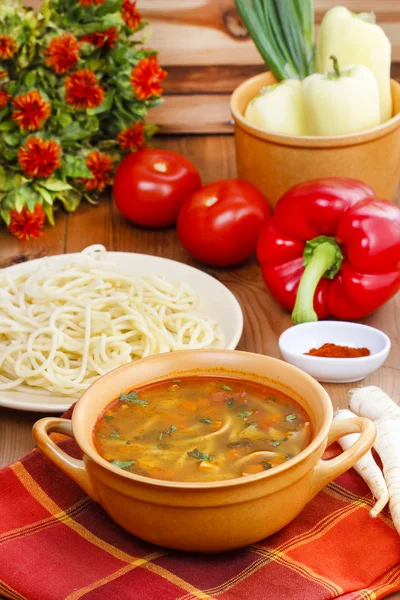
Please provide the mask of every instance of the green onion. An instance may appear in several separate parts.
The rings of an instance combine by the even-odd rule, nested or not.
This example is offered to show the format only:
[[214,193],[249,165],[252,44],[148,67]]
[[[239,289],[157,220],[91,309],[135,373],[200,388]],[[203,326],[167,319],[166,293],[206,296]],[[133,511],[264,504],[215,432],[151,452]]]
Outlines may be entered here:
[[234,398],[231,398],[226,401],[226,405],[229,407],[232,407],[233,406],[235,401]]
[[265,62],[279,80],[294,78],[302,79],[315,72],[314,14],[313,7],[313,0],[235,0],[237,10],[257,48]]
[[200,419],[200,422],[207,424],[211,424],[212,422],[212,420],[210,419],[204,418],[206,419]]

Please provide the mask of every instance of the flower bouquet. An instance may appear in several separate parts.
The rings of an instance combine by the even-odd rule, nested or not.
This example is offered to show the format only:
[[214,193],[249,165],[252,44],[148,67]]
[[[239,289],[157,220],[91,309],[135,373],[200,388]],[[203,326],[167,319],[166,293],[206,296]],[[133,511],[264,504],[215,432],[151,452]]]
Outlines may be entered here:
[[158,65],[156,52],[142,48],[145,41],[142,31],[146,25],[132,0],[44,0],[40,12],[24,8],[19,0],[2,0],[0,8],[0,215],[12,234],[21,239],[31,239],[41,235],[46,218],[54,225],[54,208],[61,205],[70,212],[75,210],[83,198],[92,203],[112,180],[113,171],[123,154],[143,147],[156,129],[143,123],[147,112],[161,101],[161,83],[167,73]]

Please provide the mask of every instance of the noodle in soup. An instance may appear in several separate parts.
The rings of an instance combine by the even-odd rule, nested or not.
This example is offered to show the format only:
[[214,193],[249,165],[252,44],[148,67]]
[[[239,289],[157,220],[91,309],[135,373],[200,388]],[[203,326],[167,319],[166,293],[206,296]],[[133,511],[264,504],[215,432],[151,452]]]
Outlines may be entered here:
[[312,430],[310,420],[304,409],[286,394],[263,385],[232,378],[202,377],[163,381],[132,390],[110,404],[100,416],[94,428],[94,441],[99,454],[112,464],[128,472],[152,478],[184,482],[205,482],[231,479],[263,472],[282,464],[299,454],[311,442]]

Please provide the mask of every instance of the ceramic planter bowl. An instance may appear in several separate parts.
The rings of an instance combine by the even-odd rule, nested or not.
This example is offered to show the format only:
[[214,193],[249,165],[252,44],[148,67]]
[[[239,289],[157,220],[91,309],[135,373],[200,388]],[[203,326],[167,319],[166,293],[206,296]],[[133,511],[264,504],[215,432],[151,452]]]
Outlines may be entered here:
[[[38,447],[57,465],[81,486],[93,500],[100,503],[111,517],[126,530],[144,540],[166,547],[187,551],[216,552],[243,546],[265,538],[288,524],[325,485],[356,463],[372,446],[375,436],[375,427],[371,421],[360,418],[332,423],[332,406],[328,394],[314,379],[295,367],[274,358],[244,352],[211,350],[207,351],[190,351],[156,355],[121,367],[109,373],[90,386],[77,403],[71,422],[61,418],[46,418],[37,422],[33,429],[33,437]],[[263,383],[286,392],[306,409],[313,423],[314,437],[309,446],[295,458],[284,464],[259,474],[237,479],[206,483],[188,483],[164,481],[143,477],[123,471],[100,457],[95,448],[92,436],[93,427],[101,410],[120,394],[147,383],[165,379],[198,375],[224,375]],[[320,459],[327,444],[346,434],[362,432],[357,442],[337,458],[325,461]],[[74,437],[83,452],[83,460],[77,460],[69,456],[50,439],[50,432],[58,432]]]
[[282,195],[297,183],[318,178],[337,176],[354,178],[364,181],[372,187],[379,198],[393,200],[400,180],[400,84],[392,79],[393,118],[378,127],[359,133],[334,137],[288,136],[265,131],[247,122],[243,116],[249,101],[264,87],[277,82],[271,71],[249,78],[235,90],[231,98],[231,110],[235,123],[235,139],[238,176],[256,185],[266,196],[274,207]]

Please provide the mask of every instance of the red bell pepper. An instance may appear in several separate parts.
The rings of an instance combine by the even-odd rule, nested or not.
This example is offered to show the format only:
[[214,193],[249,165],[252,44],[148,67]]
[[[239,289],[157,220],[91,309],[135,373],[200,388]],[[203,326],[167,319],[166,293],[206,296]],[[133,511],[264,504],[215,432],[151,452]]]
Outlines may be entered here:
[[266,223],[259,239],[257,253],[265,283],[273,297],[288,310],[293,310],[292,319],[295,324],[333,316],[345,320],[362,318],[386,303],[400,288],[400,209],[391,202],[377,199],[372,189],[360,181],[343,178],[327,178],[299,184],[287,192],[277,203],[274,214]]

